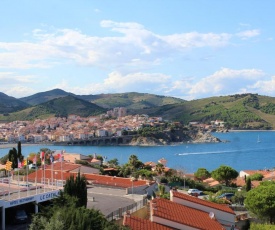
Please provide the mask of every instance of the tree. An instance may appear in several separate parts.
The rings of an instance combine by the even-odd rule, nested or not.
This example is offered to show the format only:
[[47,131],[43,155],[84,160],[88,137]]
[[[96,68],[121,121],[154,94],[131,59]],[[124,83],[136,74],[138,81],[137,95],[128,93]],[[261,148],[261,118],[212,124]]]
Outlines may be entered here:
[[18,167],[18,157],[17,150],[14,148],[13,148],[9,150],[8,157],[9,161],[13,162],[12,163],[12,167],[13,169]]
[[21,161],[25,158],[24,157],[22,154],[21,142],[19,141],[17,145],[17,156],[20,161]]
[[66,180],[66,183],[64,187],[64,193],[69,195],[78,199],[77,204],[78,207],[84,206],[85,208],[87,205],[87,185],[86,179],[84,176],[80,176],[80,172],[78,172],[78,174],[75,179],[74,176],[69,176],[71,177]]
[[119,165],[118,160],[119,159],[115,158],[110,160],[109,159],[108,164],[113,167],[115,166],[118,166]]
[[207,169],[203,168],[199,168],[194,174],[195,177],[200,181],[202,181],[210,177],[211,175]]
[[226,186],[229,186],[231,181],[232,180],[237,178],[238,176],[238,172],[232,168],[228,166],[222,165],[220,167],[210,173],[213,178],[221,183],[225,183]]
[[256,173],[248,177],[252,180],[250,181],[262,181],[263,177],[264,177],[263,174],[259,173]]
[[251,182],[251,178],[249,176],[246,181],[246,190],[247,192],[251,190],[251,186],[252,186]]
[[271,223],[275,224],[275,182],[271,181],[264,181],[257,187],[249,191],[244,202],[246,207],[249,211],[253,213],[259,218],[263,220],[267,220]]
[[159,163],[155,166],[155,170],[159,176],[160,175],[164,172],[164,165],[160,163]]
[[53,206],[48,206],[48,208],[42,208],[40,213],[35,214],[32,219],[32,222],[29,227],[30,230],[49,230],[47,229],[56,230],[76,230],[74,229],[83,230],[90,230],[94,229],[101,230],[118,230],[127,229],[116,224],[112,222],[108,222],[104,216],[99,210],[91,209],[87,209],[84,207],[78,207],[76,204],[77,199],[61,192],[60,197],[53,199]]
[[129,157],[128,164],[133,167],[133,171],[134,170],[141,168],[143,165],[143,164],[138,158],[136,155],[132,155]]

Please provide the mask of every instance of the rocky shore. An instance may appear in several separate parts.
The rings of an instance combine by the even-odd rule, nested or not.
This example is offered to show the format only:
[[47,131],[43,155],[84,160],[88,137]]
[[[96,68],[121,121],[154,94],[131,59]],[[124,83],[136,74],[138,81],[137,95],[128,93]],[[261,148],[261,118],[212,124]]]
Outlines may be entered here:
[[150,137],[141,137],[133,138],[129,145],[134,146],[148,146],[167,145],[177,143],[183,143],[187,142],[192,143],[217,143],[222,142],[220,139],[214,136],[209,132],[206,132],[197,131],[193,132],[190,132],[188,136],[185,132],[181,137],[178,134],[176,140],[171,137],[170,135],[162,136],[162,138]]
[[[210,132],[195,131],[193,130],[194,131],[169,133],[164,133],[161,135],[156,136],[152,137],[144,137],[140,136],[138,137],[134,137],[128,145],[133,146],[152,146],[169,145],[177,143],[212,143],[225,142],[223,141],[222,141],[218,138],[212,135],[212,133]],[[17,147],[17,143],[9,143],[7,144],[0,144],[0,149]],[[53,143],[52,143],[46,142],[48,143],[35,143],[37,144],[31,143],[22,143],[22,146],[35,145],[39,146],[44,145],[53,145]]]

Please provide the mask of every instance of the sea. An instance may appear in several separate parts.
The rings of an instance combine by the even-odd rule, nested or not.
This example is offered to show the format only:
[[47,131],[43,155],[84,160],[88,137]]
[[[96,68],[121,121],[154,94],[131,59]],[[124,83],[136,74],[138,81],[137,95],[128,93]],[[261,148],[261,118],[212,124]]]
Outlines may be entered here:
[[[31,153],[38,153],[41,148],[48,148],[55,151],[64,150],[68,153],[79,153],[85,155],[92,155],[97,154],[106,157],[107,161],[112,159],[117,158],[120,164],[126,164],[131,154],[136,156],[143,162],[151,161],[155,162],[164,157],[167,161],[167,167],[182,170],[187,173],[193,173],[199,168],[205,168],[210,172],[222,165],[227,165],[238,171],[245,170],[262,170],[275,168],[275,131],[246,131],[230,132],[226,133],[211,133],[215,136],[224,141],[220,143],[201,143],[197,144],[193,143],[184,143],[165,146],[150,146],[146,147],[140,146],[65,146],[43,145],[27,145],[22,146],[22,154],[26,157]],[[11,148],[4,148],[0,148],[0,157],[1,157],[8,153]],[[13,145],[16,149],[17,144]]]

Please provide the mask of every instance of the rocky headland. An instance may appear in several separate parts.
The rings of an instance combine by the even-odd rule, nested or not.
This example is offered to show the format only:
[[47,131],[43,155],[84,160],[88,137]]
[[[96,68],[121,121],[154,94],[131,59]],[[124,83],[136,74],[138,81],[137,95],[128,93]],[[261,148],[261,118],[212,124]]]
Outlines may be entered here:
[[211,132],[205,132],[197,130],[191,130],[193,131],[175,132],[168,132],[148,137],[138,136],[140,137],[134,137],[129,144],[129,145],[136,146],[151,146],[164,145],[168,145],[176,143],[216,143],[223,142],[218,138],[214,136],[213,136]]

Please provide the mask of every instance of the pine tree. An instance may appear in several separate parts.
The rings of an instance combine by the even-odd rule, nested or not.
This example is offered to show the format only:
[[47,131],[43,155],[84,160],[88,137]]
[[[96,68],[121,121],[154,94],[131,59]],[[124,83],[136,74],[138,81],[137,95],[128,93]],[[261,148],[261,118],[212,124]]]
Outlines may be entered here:
[[249,176],[246,180],[246,190],[247,192],[251,190],[251,179]]
[[66,183],[64,187],[64,193],[77,198],[78,199],[77,206],[78,207],[84,206],[85,208],[87,205],[87,190],[86,179],[85,177],[80,175],[80,172],[78,172],[78,174],[75,179],[74,176],[70,176],[70,178],[66,180]]

